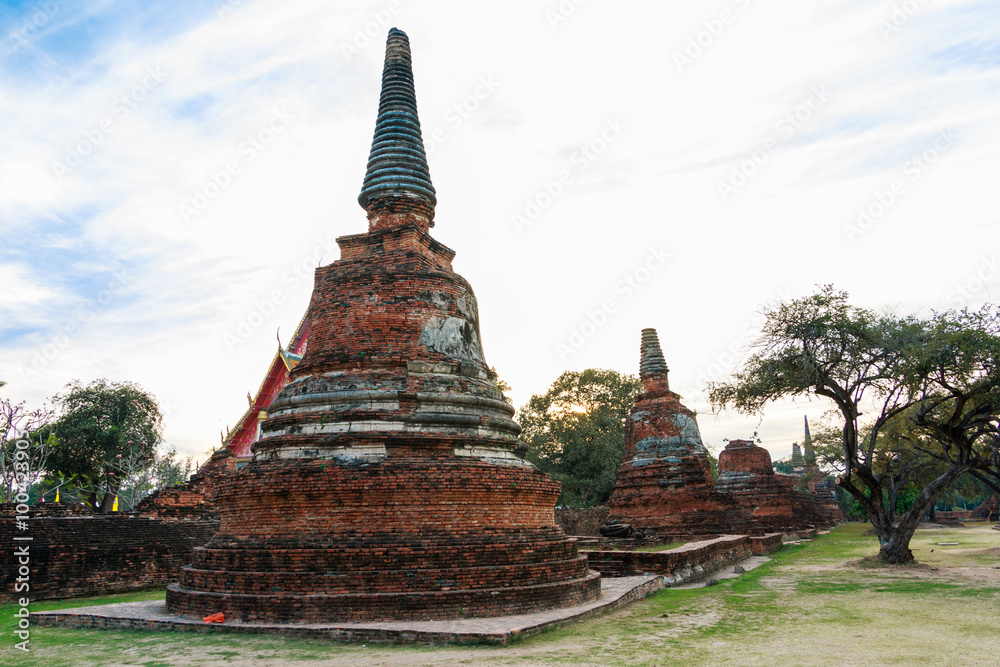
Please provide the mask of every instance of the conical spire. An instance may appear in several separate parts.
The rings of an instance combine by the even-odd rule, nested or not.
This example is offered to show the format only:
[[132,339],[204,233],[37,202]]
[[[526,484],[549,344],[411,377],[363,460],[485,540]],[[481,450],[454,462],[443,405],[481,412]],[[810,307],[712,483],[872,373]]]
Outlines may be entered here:
[[374,219],[380,213],[417,213],[427,218],[426,226],[430,226],[436,201],[435,189],[431,183],[416,105],[408,37],[403,31],[393,28],[388,33],[379,109],[366,173],[358,202],[367,211],[373,226],[390,226]]
[[642,330],[641,341],[640,378],[644,380],[648,378],[661,378],[665,384],[668,370],[659,342],[655,328],[647,328]]
[[812,442],[811,436],[808,423],[808,417],[804,415],[804,440],[803,444],[805,461],[806,465],[812,467],[816,466],[816,457]]

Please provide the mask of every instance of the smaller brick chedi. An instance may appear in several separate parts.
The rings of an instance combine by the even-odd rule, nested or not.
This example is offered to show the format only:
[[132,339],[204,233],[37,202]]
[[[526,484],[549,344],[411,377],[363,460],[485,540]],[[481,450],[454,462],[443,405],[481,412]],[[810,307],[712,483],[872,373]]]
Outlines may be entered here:
[[612,518],[629,523],[645,531],[680,535],[730,532],[746,523],[747,511],[730,497],[717,492],[713,484],[708,452],[703,444],[694,413],[680,403],[680,396],[669,389],[668,370],[655,329],[643,329],[641,339],[640,374],[643,390],[626,420],[623,462],[618,470],[611,498],[608,503]]
[[703,444],[693,412],[680,403],[680,397],[669,389],[668,370],[654,329],[644,329],[642,333],[640,371],[643,388],[626,422],[623,462],[618,471],[612,495],[608,503],[611,518],[634,526],[648,533],[674,536],[775,531],[794,531],[809,527],[833,525],[837,519],[811,492],[794,488],[797,477],[774,474],[769,452],[748,440],[731,440],[719,455],[718,480],[713,484],[708,451]]
[[596,600],[601,580],[555,523],[554,508],[560,486],[525,460],[514,412],[491,381],[481,347],[477,301],[470,285],[451,269],[454,252],[429,236],[437,201],[427,165],[417,113],[408,38],[401,30],[389,31],[376,128],[359,202],[368,214],[368,233],[340,237],[341,259],[317,269],[309,312],[309,344],[289,380],[268,407],[252,459],[214,494],[222,513],[219,533],[196,552],[166,596],[169,611],[200,616],[222,611],[226,618],[248,622],[336,622],[381,619],[410,620],[509,615]]

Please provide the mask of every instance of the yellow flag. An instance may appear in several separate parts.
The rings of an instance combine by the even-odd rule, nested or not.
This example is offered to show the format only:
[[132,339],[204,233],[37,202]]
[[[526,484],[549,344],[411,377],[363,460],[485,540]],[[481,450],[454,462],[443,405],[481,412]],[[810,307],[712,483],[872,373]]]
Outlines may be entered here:
[[116,495],[115,497],[112,509],[113,513],[118,511],[118,498]]
[[55,503],[59,503],[60,501],[59,489],[57,489],[57,493],[55,499]]

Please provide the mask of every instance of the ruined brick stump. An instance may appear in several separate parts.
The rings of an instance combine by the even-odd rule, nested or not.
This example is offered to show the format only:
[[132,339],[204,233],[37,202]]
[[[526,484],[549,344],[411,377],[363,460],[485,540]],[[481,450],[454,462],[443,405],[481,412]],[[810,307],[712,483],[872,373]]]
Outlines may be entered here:
[[771,531],[783,532],[793,530],[803,525],[803,518],[796,511],[801,501],[797,503],[797,495],[791,487],[775,475],[769,452],[750,440],[732,439],[719,456],[719,477],[716,485],[718,490],[731,496],[750,511],[756,528]]

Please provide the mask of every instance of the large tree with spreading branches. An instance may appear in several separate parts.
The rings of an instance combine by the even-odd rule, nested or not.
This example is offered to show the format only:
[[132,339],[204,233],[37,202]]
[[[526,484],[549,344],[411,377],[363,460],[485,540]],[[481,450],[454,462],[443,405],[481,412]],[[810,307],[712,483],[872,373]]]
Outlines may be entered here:
[[[887,563],[907,563],[914,559],[908,545],[921,517],[942,491],[968,473],[995,486],[1000,480],[1000,311],[993,305],[976,312],[950,311],[923,317],[880,314],[848,304],[848,295],[827,285],[812,296],[766,308],[762,334],[730,381],[710,385],[712,405],[758,414],[771,402],[794,396],[814,396],[831,401],[841,428],[841,473],[837,484],[853,496],[864,509],[880,541],[879,559]],[[895,516],[891,491],[902,476],[919,481],[919,492],[908,510]],[[898,442],[904,436],[907,450],[920,455],[916,458],[887,460],[886,441]],[[909,471],[917,460],[934,462],[935,475],[911,475]]]

